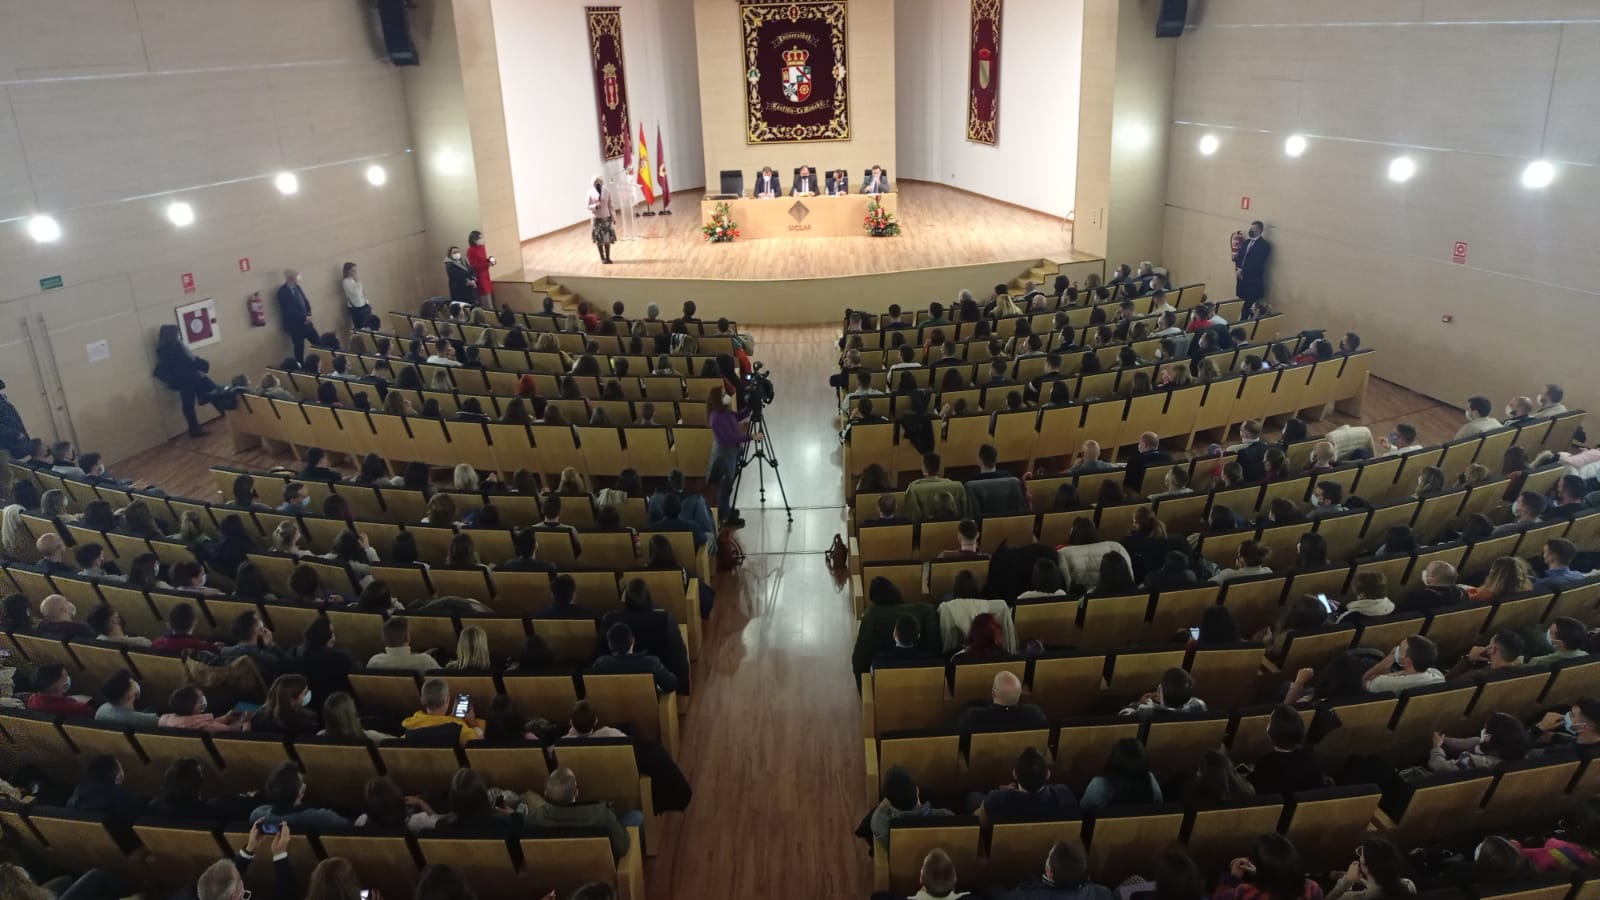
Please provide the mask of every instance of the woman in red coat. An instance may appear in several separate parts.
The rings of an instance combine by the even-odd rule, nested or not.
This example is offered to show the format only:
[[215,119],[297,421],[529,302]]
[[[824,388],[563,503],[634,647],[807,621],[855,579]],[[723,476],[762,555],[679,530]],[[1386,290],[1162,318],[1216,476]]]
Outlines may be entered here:
[[474,230],[469,235],[469,246],[467,252],[467,261],[474,271],[479,295],[480,304],[493,309],[492,292],[493,287],[489,272],[490,268],[496,264],[496,259],[488,253],[484,245],[482,232]]

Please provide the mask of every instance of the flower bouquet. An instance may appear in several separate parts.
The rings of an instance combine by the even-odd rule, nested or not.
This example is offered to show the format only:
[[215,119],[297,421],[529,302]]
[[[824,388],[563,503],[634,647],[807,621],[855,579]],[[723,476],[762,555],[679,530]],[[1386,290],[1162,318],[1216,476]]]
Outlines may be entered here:
[[884,208],[879,200],[874,198],[869,205],[864,220],[864,227],[871,236],[879,237],[888,236],[896,236],[900,234],[901,228],[894,214],[889,212]]
[[711,221],[702,226],[702,232],[705,240],[712,243],[731,242],[740,235],[739,227],[731,218],[730,204],[723,202],[716,205]]

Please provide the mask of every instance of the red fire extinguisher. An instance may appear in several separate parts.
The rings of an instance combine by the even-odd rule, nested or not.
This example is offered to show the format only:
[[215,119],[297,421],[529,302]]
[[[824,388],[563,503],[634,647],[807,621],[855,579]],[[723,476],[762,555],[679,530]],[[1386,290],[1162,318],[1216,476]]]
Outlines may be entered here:
[[1232,255],[1237,255],[1245,240],[1244,232],[1236,230],[1230,237],[1230,251]]
[[259,292],[255,292],[249,298],[247,303],[251,326],[265,326],[266,322],[265,315],[265,305]]

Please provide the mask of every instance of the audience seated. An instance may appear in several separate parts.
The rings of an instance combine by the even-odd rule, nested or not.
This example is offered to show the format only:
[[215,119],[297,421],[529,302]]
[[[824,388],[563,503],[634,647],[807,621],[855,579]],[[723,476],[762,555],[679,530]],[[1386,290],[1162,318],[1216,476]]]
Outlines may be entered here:
[[543,794],[546,804],[530,807],[525,818],[525,824],[536,827],[603,828],[608,832],[614,857],[619,859],[627,853],[630,843],[627,826],[643,826],[643,814],[636,810],[625,811],[620,817],[606,802],[579,802],[579,788],[576,775],[569,768],[557,768],[549,774]]
[[450,737],[463,745],[483,738],[483,728],[475,717],[473,704],[469,701],[465,715],[458,717],[453,714],[452,707],[456,700],[445,678],[427,678],[423,683],[420,692],[420,710],[405,719],[401,724],[409,737],[418,732],[438,729],[437,734],[453,733]]
[[93,639],[97,635],[89,625],[76,621],[77,611],[75,604],[62,595],[52,594],[41,601],[39,608],[40,620],[33,628],[36,633],[61,640],[82,639]]
[[1086,812],[1119,805],[1163,803],[1162,787],[1150,769],[1143,743],[1134,738],[1122,738],[1113,743],[1101,773],[1090,781],[1079,804]]
[[596,674],[649,674],[653,676],[657,692],[663,694],[678,691],[679,685],[676,677],[658,657],[644,652],[635,652],[635,639],[631,627],[622,621],[609,626],[605,632],[606,645],[610,652],[599,656],[589,669]]
[[1193,696],[1194,680],[1188,671],[1180,667],[1171,667],[1165,671],[1155,691],[1144,694],[1137,702],[1124,708],[1120,714],[1126,716],[1135,716],[1143,720],[1183,714],[1202,713],[1207,711],[1206,703],[1200,698]]
[[154,713],[137,710],[142,689],[129,670],[122,668],[106,679],[102,688],[102,693],[106,700],[95,712],[96,721],[131,727],[155,727],[160,717]]
[[1432,641],[1421,635],[1411,635],[1404,640],[1369,669],[1362,679],[1369,692],[1380,693],[1384,692],[1397,693],[1411,688],[1440,683],[1446,679],[1438,669],[1432,667],[1438,656],[1437,648]]
[[351,822],[332,810],[310,805],[305,802],[307,785],[298,765],[293,762],[284,762],[275,767],[267,777],[260,796],[267,801],[252,811],[249,818],[253,823],[286,824],[295,828],[316,830],[322,828],[348,827]]
[[990,821],[1004,820],[1009,817],[1024,817],[1069,814],[1077,810],[1077,799],[1066,785],[1050,783],[1051,770],[1049,760],[1038,748],[1028,747],[1019,754],[1013,770],[1013,781],[983,794],[974,794],[969,800],[969,807],[976,809],[981,808]]
[[894,819],[954,815],[950,810],[936,807],[922,800],[920,790],[912,773],[904,767],[894,766],[884,773],[882,785],[882,800],[870,815],[870,832],[878,846],[887,850],[890,839],[890,824]]
[[1022,684],[1019,678],[1011,671],[1001,671],[993,678],[990,701],[973,705],[961,711],[954,726],[964,732],[1040,729],[1049,728],[1048,719],[1042,709],[1034,704],[1021,702]]

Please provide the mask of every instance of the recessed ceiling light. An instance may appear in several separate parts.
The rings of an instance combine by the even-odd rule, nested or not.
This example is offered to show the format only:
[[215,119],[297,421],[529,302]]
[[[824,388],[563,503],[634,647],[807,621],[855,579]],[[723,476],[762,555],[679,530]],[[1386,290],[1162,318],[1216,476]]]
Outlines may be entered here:
[[1213,155],[1218,149],[1220,142],[1216,135],[1212,134],[1206,134],[1199,140],[1198,147],[1200,154],[1208,156]]
[[1527,165],[1522,174],[1521,179],[1523,186],[1532,189],[1541,189],[1550,185],[1554,180],[1556,173],[1555,167],[1549,162],[1544,160],[1535,160]]
[[52,216],[40,214],[31,217],[27,223],[27,228],[30,235],[37,243],[49,243],[58,240],[62,234],[62,230],[58,222]]
[[366,180],[373,186],[383,186],[387,180],[387,174],[385,169],[380,165],[373,164],[367,168],[365,174]]
[[274,181],[276,187],[283,195],[292,195],[298,192],[299,188],[299,183],[298,178],[293,172],[284,172],[277,175]]
[[1305,137],[1299,134],[1288,137],[1285,142],[1284,151],[1288,157],[1295,158],[1301,156],[1307,148],[1307,141]]
[[1400,156],[1391,161],[1388,168],[1388,177],[1394,182],[1404,182],[1408,180],[1415,174],[1416,168],[1414,161],[1409,156]]
[[191,205],[186,202],[178,201],[170,204],[166,211],[167,216],[172,223],[179,227],[185,227],[195,222],[195,213]]

